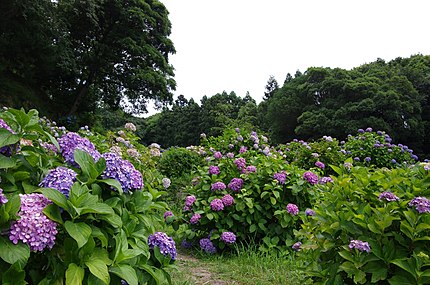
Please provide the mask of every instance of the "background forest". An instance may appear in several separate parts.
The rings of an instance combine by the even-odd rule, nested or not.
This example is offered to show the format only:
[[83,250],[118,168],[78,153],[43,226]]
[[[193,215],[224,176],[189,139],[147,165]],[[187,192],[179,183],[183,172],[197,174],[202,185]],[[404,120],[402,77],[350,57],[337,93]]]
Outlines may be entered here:
[[[396,142],[409,145],[421,157],[430,154],[430,56],[420,54],[387,62],[381,59],[348,70],[337,68],[314,67],[292,75],[288,74],[281,85],[272,75],[268,80],[263,101],[258,103],[248,94],[242,97],[234,92],[225,92],[203,97],[200,103],[181,95],[174,100],[172,92],[175,88],[174,70],[168,61],[168,55],[176,52],[169,38],[171,26],[166,8],[158,1],[53,1],[38,0],[34,1],[3,1],[0,5],[0,105],[17,108],[37,108],[40,112],[73,130],[85,124],[100,132],[121,127],[129,120],[139,127],[137,133],[143,144],[158,143],[165,147],[198,144],[201,132],[213,136],[220,135],[227,126],[247,126],[270,136],[273,143],[284,143],[294,138],[309,140],[328,135],[342,139],[359,128],[371,127],[388,132]],[[146,119],[134,115],[146,111],[147,100],[154,100],[160,112]]]

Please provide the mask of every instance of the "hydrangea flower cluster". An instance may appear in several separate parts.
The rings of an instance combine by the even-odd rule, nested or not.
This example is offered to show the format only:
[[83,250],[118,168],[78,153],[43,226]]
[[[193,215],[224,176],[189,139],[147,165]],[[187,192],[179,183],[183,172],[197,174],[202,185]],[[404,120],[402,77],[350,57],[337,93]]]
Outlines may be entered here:
[[308,171],[303,174],[303,178],[309,182],[310,184],[314,185],[318,183],[318,178],[317,174],[314,173],[310,171]]
[[75,162],[74,157],[74,150],[79,149],[85,151],[91,155],[96,162],[101,156],[99,152],[96,149],[93,143],[91,143],[87,138],[83,138],[78,134],[73,132],[69,132],[60,138],[59,137],[58,141],[60,148],[61,153],[67,163],[72,166],[79,167],[77,163]]
[[142,174],[134,168],[133,164],[126,160],[124,160],[115,153],[106,153],[101,156],[106,160],[106,168],[102,175],[105,178],[112,178],[117,180],[121,185],[125,193],[126,192],[138,189],[142,189],[144,185],[143,182]]
[[323,162],[317,161],[316,163],[315,161],[315,166],[321,169],[324,169],[325,168],[325,164]]
[[43,187],[56,189],[67,197],[69,197],[69,194],[71,187],[76,180],[77,173],[71,169],[61,166],[57,167],[57,168],[50,170],[48,174],[42,181],[39,185]]
[[122,151],[120,147],[116,145],[112,146],[109,150],[109,151],[118,155],[119,156],[123,155],[122,154]]
[[222,200],[217,198],[213,200],[212,200],[210,204],[211,209],[214,211],[222,211],[224,208],[224,204]]
[[201,215],[197,213],[196,213],[191,217],[190,222],[190,224],[197,224],[201,218]]
[[169,211],[166,211],[163,216],[165,220],[166,218],[167,220],[167,217],[173,216],[173,212]]
[[370,250],[371,250],[369,245],[368,242],[364,242],[359,240],[351,240],[350,245],[349,243],[349,248],[352,249],[354,248],[360,251],[363,251],[370,252]]
[[187,196],[185,199],[185,206],[190,207],[191,207],[196,200],[196,197],[193,195],[189,195],[191,196]]
[[285,171],[281,171],[283,172],[275,173],[273,176],[274,179],[278,181],[278,183],[283,184],[285,184],[286,179],[286,175]]
[[311,209],[309,209],[309,208],[305,210],[305,215],[308,216],[314,216],[315,215],[315,211]]
[[192,248],[192,244],[191,242],[186,240],[187,239],[184,239],[181,244],[182,247],[188,249]]
[[222,190],[226,189],[226,185],[222,182],[216,182],[211,185],[211,190],[214,191],[218,190]]
[[333,183],[333,179],[330,177],[322,177],[319,182],[320,184]]
[[239,153],[245,153],[247,151],[247,147],[243,146],[241,146],[239,150]]
[[385,191],[381,193],[378,198],[380,200],[385,200],[390,202],[393,201],[399,200],[399,197],[398,197],[394,194],[388,191]]
[[49,154],[50,153],[56,154],[58,151],[57,147],[54,144],[46,142],[40,142],[40,146]]
[[223,232],[220,237],[221,241],[222,241],[227,244],[231,244],[235,243],[236,239],[236,235],[234,233],[230,232]]
[[155,246],[159,247],[161,253],[166,257],[170,254],[171,259],[175,261],[177,253],[176,250],[176,246],[174,240],[170,237],[168,237],[165,233],[161,232],[156,232],[153,234],[149,235],[148,240],[148,244],[151,250],[153,250]]
[[240,191],[241,187],[242,189],[243,184],[243,180],[240,178],[233,178],[228,185],[229,188],[233,191]]
[[207,253],[212,254],[216,253],[216,248],[213,244],[211,240],[208,238],[204,238],[199,241],[200,248]]
[[299,212],[299,207],[298,209],[297,205],[290,203],[286,206],[286,208],[288,213],[292,214],[293,215],[297,215]]
[[233,205],[234,201],[234,199],[231,195],[227,194],[223,196],[222,199],[221,199],[224,205],[225,206],[227,207]]
[[293,244],[292,248],[297,251],[300,251],[301,249],[302,243],[301,242],[297,242]]
[[211,166],[213,165],[209,166],[209,174],[212,175],[216,175],[220,174],[220,170],[218,166]]
[[233,158],[234,157],[234,153],[230,152],[229,151],[226,155],[227,158]]
[[42,211],[47,205],[51,203],[48,199],[41,194],[35,193],[30,194],[20,194],[21,205],[18,213],[19,219],[13,222],[10,229],[9,239],[15,244],[17,244],[19,240],[29,245],[31,251],[42,251],[46,248],[51,249],[55,243],[55,237],[57,233],[56,223],[49,219],[47,217]]
[[217,159],[221,159],[222,157],[222,153],[218,151],[214,153],[214,158]]
[[246,167],[246,160],[243,158],[239,158],[234,161],[234,162],[239,170],[243,173]]
[[425,197],[419,196],[420,197],[415,197],[414,199],[410,201],[408,205],[412,207],[415,207],[416,209],[419,213],[426,213],[424,212],[430,213],[430,201],[429,199]]
[[252,165],[246,167],[246,171],[244,172],[249,173],[256,173],[257,171],[256,167]]
[[135,159],[139,158],[140,157],[140,153],[134,148],[128,148],[127,150],[127,154],[131,157]]
[[126,123],[124,127],[125,127],[125,129],[129,131],[134,132],[136,131],[136,127],[133,123],[129,122],[127,123]]
[[4,189],[0,188],[0,204],[6,204],[8,201],[7,197],[3,194],[3,190]]
[[166,189],[170,187],[171,184],[171,180],[168,178],[166,177],[162,179],[162,183],[164,188]]

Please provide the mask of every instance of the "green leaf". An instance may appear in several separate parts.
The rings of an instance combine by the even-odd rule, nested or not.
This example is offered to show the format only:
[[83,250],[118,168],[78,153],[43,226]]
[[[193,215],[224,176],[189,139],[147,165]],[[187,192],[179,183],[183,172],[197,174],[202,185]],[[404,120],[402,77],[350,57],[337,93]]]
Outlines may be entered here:
[[26,264],[28,259],[30,256],[30,251],[29,246],[20,242],[16,245],[12,243],[9,239],[0,236],[0,258],[4,260],[6,262],[10,264],[18,263],[21,267],[22,268],[24,268],[25,264]]
[[89,269],[92,274],[104,282],[104,284],[109,284],[110,282],[110,278],[107,266],[105,262],[100,258],[96,255],[93,254],[85,263],[85,264]]
[[86,244],[92,232],[91,227],[86,224],[82,222],[76,223],[74,223],[70,221],[66,221],[64,224],[66,230],[69,234],[77,243],[79,248],[80,248]]
[[11,266],[7,270],[0,273],[0,275],[1,281],[0,279],[1,284],[6,285],[24,285],[28,284],[25,280],[26,273],[25,272],[21,267],[21,266],[16,263]]
[[372,273],[371,281],[373,285],[374,284],[378,283],[378,281],[382,281],[386,279],[387,277],[387,268],[383,267],[377,267]]
[[209,213],[205,216],[210,220],[212,220],[214,217],[215,216],[211,213]]
[[70,263],[66,272],[66,285],[82,285],[82,283],[84,276],[85,272],[83,268],[80,267],[73,263]]
[[94,213],[97,214],[114,214],[114,213],[113,209],[106,204],[102,203],[97,203],[88,207],[84,207],[80,209],[80,214]]
[[413,276],[416,281],[417,279],[416,268],[412,265],[411,264],[410,259],[397,259],[390,262],[393,264],[394,264],[403,269],[409,273]]
[[273,206],[274,205],[278,202],[277,201],[274,197],[270,197],[270,200]]
[[0,128],[0,148],[5,146],[12,145],[16,144],[20,140],[20,136],[11,133],[11,132],[4,128]]
[[118,264],[120,265],[113,266],[109,268],[109,271],[118,276],[122,279],[126,281],[129,285],[138,285],[138,280],[136,272],[131,266],[123,264]]
[[252,224],[250,227],[249,231],[251,232],[249,233],[252,233],[256,231],[257,227],[255,224]]
[[90,154],[85,151],[79,149],[75,149],[74,154],[74,159],[77,164],[81,167],[82,171],[83,174],[87,177],[92,180],[95,180],[98,176],[99,174],[96,168],[94,160]]
[[1,154],[0,155],[0,169],[3,169],[12,168],[16,166],[16,160],[13,158],[7,157]]
[[60,207],[66,210],[68,209],[67,200],[67,198],[62,193],[55,189],[51,188],[41,188],[36,191],[42,193],[44,196],[50,200],[55,204]]
[[61,215],[60,210],[58,206],[54,204],[49,204],[44,208],[43,213],[50,219],[60,224],[63,224],[63,221]]
[[99,182],[104,183],[113,187],[121,194],[123,194],[123,190],[121,185],[118,180],[112,179],[105,179],[101,180],[97,180],[97,182]]

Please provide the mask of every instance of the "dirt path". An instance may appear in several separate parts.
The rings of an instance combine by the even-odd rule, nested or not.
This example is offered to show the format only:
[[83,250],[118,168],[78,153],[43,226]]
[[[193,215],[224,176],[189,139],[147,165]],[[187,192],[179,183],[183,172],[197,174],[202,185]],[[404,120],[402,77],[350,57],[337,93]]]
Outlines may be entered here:
[[189,255],[183,253],[179,253],[177,259],[177,265],[183,274],[188,277],[191,284],[200,285],[241,285],[234,281],[228,280],[230,281],[223,280],[215,273],[210,271],[209,267],[202,265],[201,261]]

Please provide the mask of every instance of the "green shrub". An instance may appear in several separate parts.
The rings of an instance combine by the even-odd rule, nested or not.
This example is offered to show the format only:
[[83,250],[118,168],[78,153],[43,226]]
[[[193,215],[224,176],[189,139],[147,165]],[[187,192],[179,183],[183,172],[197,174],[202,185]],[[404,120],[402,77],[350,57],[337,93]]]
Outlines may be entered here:
[[421,164],[411,168],[381,169],[373,169],[361,167],[334,167],[339,176],[327,189],[321,189],[320,196],[314,208],[316,215],[304,218],[301,231],[296,232],[297,237],[302,243],[300,255],[308,264],[307,269],[316,284],[392,284],[430,284],[430,261],[429,257],[430,243],[430,201],[426,198],[430,193],[430,178],[429,171],[424,169]]
[[202,156],[195,151],[180,147],[173,147],[164,151],[158,163],[158,168],[161,172],[164,175],[171,178],[178,178],[185,175],[189,174],[198,167],[203,164],[203,160]]

